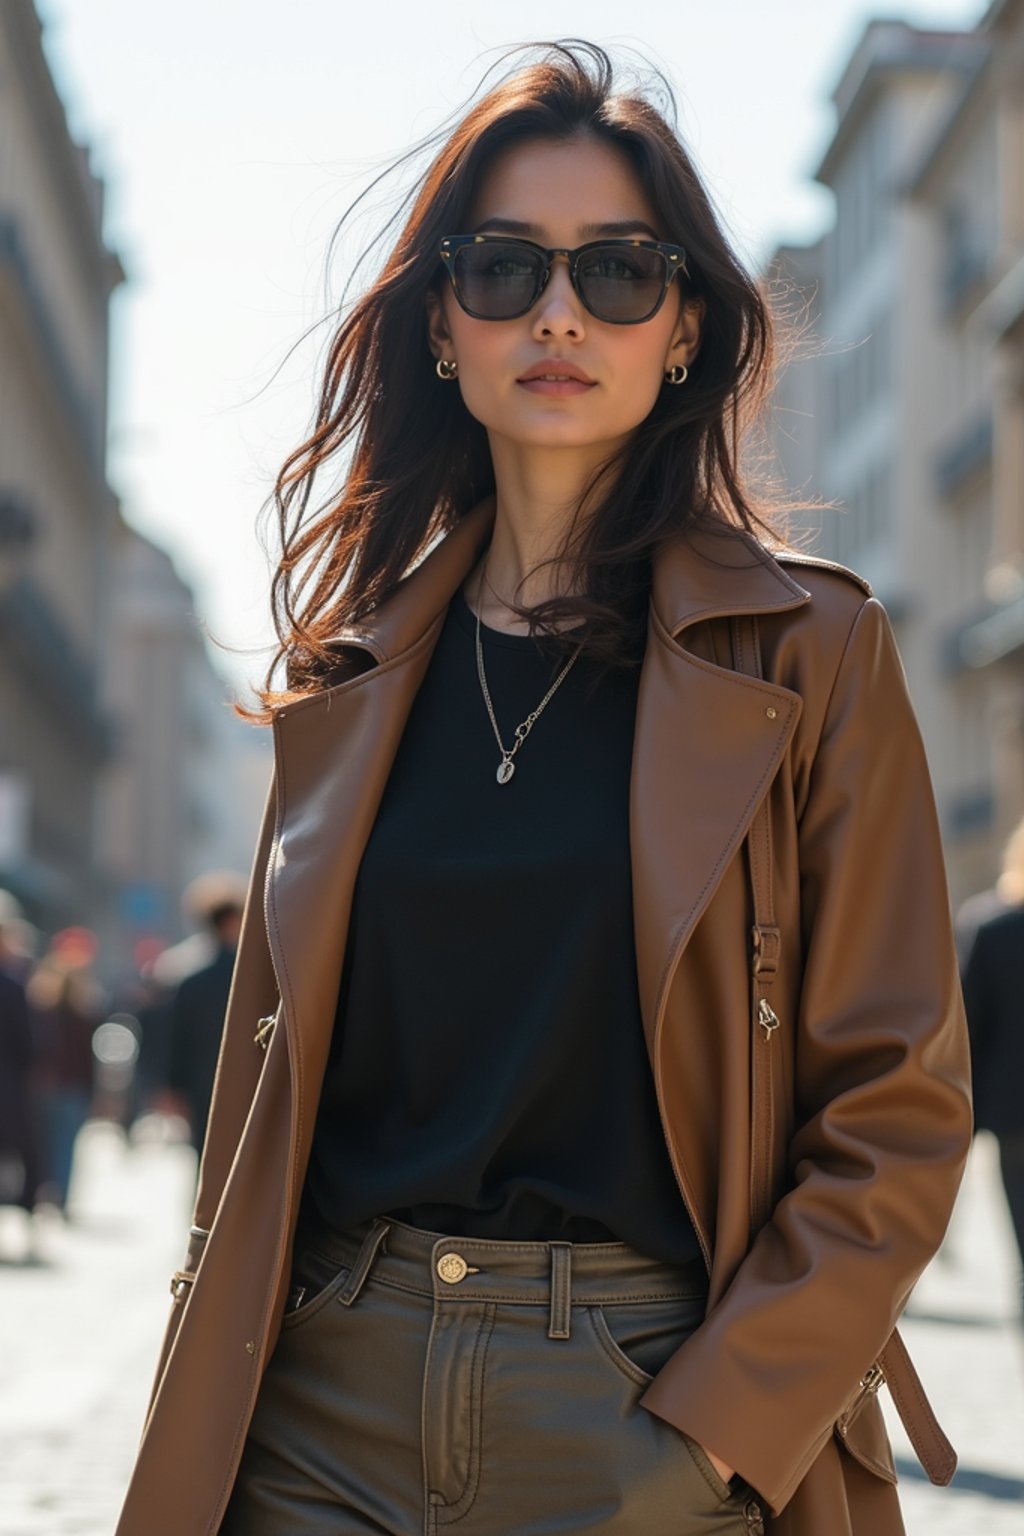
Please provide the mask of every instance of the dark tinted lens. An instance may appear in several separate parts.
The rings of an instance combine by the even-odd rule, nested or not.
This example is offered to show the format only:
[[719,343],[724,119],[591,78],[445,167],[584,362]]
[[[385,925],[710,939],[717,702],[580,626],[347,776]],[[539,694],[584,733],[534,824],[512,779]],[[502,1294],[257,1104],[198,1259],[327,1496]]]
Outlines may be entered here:
[[510,318],[527,311],[536,297],[543,265],[541,257],[523,246],[494,240],[459,248],[455,258],[455,282],[462,301],[469,310],[481,317],[495,319]]
[[653,313],[664,288],[665,262],[660,251],[639,247],[595,247],[581,257],[578,269],[578,280],[584,301],[597,317],[614,322],[635,322],[646,318]]

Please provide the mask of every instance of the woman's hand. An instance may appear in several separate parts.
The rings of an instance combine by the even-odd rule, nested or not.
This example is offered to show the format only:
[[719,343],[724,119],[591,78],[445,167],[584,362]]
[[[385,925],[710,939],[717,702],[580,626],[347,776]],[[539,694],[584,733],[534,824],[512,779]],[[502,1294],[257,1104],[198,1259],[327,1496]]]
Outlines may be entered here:
[[702,1447],[706,1455],[721,1478],[728,1483],[734,1475],[735,1469],[731,1467],[707,1448]]

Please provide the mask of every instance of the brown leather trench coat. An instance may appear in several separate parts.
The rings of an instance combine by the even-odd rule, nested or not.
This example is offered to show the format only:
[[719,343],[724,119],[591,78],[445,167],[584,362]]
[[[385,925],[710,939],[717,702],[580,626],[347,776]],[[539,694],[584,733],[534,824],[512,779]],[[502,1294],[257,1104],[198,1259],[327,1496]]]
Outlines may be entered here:
[[[648,1386],[640,1402],[735,1465],[767,1503],[771,1536],[901,1536],[893,1459],[871,1373],[917,1278],[943,1238],[971,1139],[968,1053],[939,830],[925,757],[886,613],[859,577],[826,562],[775,552],[739,531],[681,536],[656,554],[636,723],[630,799],[634,924],[642,1017],[669,1153],[710,1269],[708,1316]],[[339,669],[323,692],[280,708],[274,717],[275,769],[257,850],[232,985],[188,1257],[172,1284],[174,1300],[143,1437],[117,1536],[205,1536],[219,1529],[263,1370],[277,1337],[289,1276],[290,1249],[334,1015],[355,875],[401,733],[449,604],[489,538],[495,507],[490,497],[467,514],[360,628],[338,636]],[[772,1217],[754,1231],[751,1216],[750,882],[742,843],[761,804],[769,808],[779,961],[772,997],[787,1111],[774,1119]],[[742,674],[731,661],[729,617],[758,614],[764,680]]]

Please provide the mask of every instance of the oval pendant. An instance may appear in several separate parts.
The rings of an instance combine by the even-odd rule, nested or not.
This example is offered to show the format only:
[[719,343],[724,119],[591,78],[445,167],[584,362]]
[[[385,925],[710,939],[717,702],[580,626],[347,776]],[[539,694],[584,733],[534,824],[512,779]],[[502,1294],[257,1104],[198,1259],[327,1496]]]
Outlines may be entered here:
[[510,780],[515,770],[515,763],[510,759],[507,758],[502,760],[497,770],[496,776],[498,784],[505,784]]

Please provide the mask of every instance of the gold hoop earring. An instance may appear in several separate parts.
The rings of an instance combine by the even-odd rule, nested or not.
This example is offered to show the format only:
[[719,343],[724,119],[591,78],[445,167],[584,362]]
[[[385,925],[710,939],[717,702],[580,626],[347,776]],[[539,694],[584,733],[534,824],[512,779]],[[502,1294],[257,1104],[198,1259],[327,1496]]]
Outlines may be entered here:
[[457,376],[458,366],[457,361],[441,358],[436,361],[436,371],[439,377],[444,380],[452,380]]
[[688,376],[688,368],[684,365],[674,365],[664,372],[664,376],[665,382],[675,386],[684,383]]

